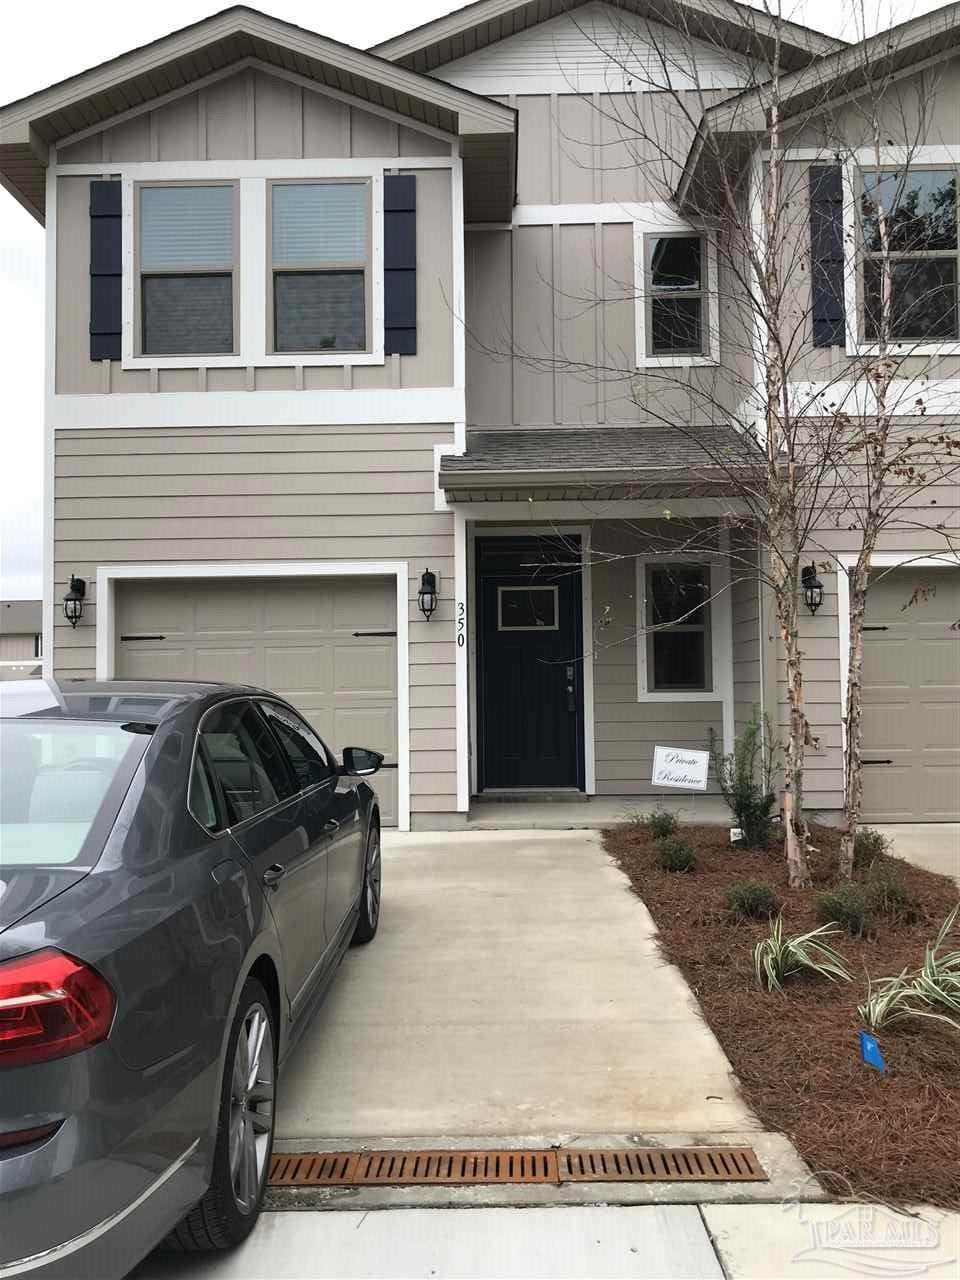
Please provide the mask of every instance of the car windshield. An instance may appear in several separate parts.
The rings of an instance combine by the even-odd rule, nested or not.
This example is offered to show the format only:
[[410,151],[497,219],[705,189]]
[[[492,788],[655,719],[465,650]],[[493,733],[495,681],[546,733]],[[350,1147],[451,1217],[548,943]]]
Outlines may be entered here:
[[129,752],[141,753],[145,742],[135,726],[67,720],[45,721],[28,718],[0,720],[0,870],[18,866],[78,866],[87,838],[108,791]]

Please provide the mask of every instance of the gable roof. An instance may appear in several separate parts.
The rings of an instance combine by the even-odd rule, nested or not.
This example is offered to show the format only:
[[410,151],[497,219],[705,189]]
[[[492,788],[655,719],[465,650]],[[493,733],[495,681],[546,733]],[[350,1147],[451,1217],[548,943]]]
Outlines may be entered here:
[[[786,125],[825,108],[833,98],[852,97],[932,59],[951,57],[960,50],[960,3],[955,3],[887,29],[854,45],[847,46],[805,68],[779,77],[780,118]],[[705,111],[674,194],[681,209],[704,209],[709,193],[720,191],[716,171],[718,157],[705,143],[711,135],[720,142],[720,152],[737,163],[768,130],[769,82],[729,98]]]
[[[613,7],[652,21],[682,29],[691,36],[721,45],[730,51],[769,57],[779,30],[782,43],[781,64],[789,68],[800,67],[843,46],[844,42],[796,23],[778,22],[760,10],[737,0],[609,0]],[[462,8],[371,47],[371,52],[411,69],[425,73],[578,7],[587,0],[476,0]]]
[[471,141],[484,154],[487,175],[492,170],[512,183],[514,175],[515,111],[489,99],[449,85],[241,4],[213,15],[0,108],[0,182],[41,222],[44,214],[44,171],[50,146],[97,125],[105,126],[135,109],[247,59],[277,67],[356,98],[359,103],[384,108],[409,119],[412,125],[424,124]]

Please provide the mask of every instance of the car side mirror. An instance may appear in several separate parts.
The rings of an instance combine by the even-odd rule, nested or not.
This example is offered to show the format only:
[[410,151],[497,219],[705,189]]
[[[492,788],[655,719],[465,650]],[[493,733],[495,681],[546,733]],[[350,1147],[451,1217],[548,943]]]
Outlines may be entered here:
[[345,775],[364,777],[373,775],[382,767],[384,755],[373,750],[359,747],[344,747],[343,752],[343,762],[342,771]]

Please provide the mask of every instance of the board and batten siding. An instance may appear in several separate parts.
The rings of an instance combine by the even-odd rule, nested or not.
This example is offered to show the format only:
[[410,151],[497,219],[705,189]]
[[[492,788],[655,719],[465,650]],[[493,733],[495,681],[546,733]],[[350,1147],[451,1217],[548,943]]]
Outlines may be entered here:
[[[248,69],[186,97],[81,140],[58,153],[58,162],[106,162],[129,162],[215,160],[378,158],[397,160],[397,173],[414,173],[417,179],[417,355],[388,357],[383,365],[305,367],[302,378],[302,390],[382,389],[451,386],[454,378],[452,183],[450,168],[420,169],[404,166],[404,157],[450,155],[450,143],[271,75]],[[56,390],[62,394],[276,390],[297,390],[297,371],[292,367],[122,369],[120,361],[94,362],[89,359],[89,264],[90,260],[89,177],[62,175],[57,177],[57,303]]]
[[[723,740],[721,701],[638,701],[637,650],[636,557],[654,545],[663,551],[663,523],[597,521],[591,531],[592,565],[594,711],[597,794],[649,796],[661,794],[650,784],[654,745],[707,749],[711,728]],[[734,671],[741,667],[748,677],[737,697],[743,700],[752,692],[755,647],[749,636],[734,627]],[[644,537],[645,523],[652,534],[659,529],[660,538]],[[712,777],[707,790],[717,792]]]
[[[453,426],[412,426],[189,429],[185,428],[57,431],[55,461],[55,601],[61,601],[72,573],[88,579],[88,598],[83,619],[74,632],[57,611],[53,670],[62,679],[95,675],[96,571],[100,564],[269,561],[408,560],[409,566],[411,813],[448,813],[456,810],[455,651],[453,629],[453,516],[434,509],[434,444],[453,442]],[[439,573],[442,593],[437,612],[427,624],[416,606],[420,575],[426,566]]]

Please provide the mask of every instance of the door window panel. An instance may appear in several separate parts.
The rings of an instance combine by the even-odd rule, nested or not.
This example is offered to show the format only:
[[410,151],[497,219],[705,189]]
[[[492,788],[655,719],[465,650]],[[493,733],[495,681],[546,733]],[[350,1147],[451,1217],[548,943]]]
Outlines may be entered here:
[[289,760],[300,789],[304,790],[327,781],[335,775],[336,771],[323,744],[313,731],[287,708],[273,703],[266,702],[259,704],[267,719],[280,740]]
[[188,807],[196,820],[208,831],[214,831],[220,826],[214,787],[201,751],[199,749],[195,755],[188,796]]
[[498,590],[498,631],[532,631],[543,630],[556,631],[558,627],[558,588],[554,586],[500,586]]
[[295,788],[278,743],[272,735],[265,721],[250,703],[231,703],[212,712],[204,719],[201,733],[212,769],[220,784],[232,826],[276,805],[294,794]]

